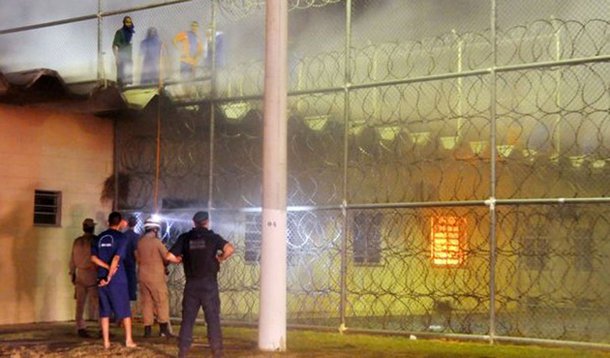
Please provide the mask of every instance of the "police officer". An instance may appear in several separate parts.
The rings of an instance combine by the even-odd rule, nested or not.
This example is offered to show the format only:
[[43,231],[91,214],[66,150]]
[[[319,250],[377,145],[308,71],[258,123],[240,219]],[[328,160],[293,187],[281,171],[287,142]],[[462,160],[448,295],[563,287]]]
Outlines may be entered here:
[[84,314],[85,305],[87,302],[89,309],[89,317],[95,317],[98,305],[97,280],[97,272],[95,264],[91,260],[91,244],[96,238],[93,232],[96,224],[92,218],[86,218],[82,223],[83,235],[75,239],[72,246],[71,256],[69,264],[69,273],[75,288],[76,310],[75,319],[78,336],[85,338],[91,338],[86,329]]
[[180,235],[176,242],[171,248],[166,258],[169,262],[178,263],[183,262],[186,282],[183,294],[182,309],[182,321],[179,336],[179,357],[185,357],[192,343],[193,328],[200,307],[203,308],[207,329],[207,337],[214,357],[222,357],[223,353],[222,333],[220,323],[220,302],[217,278],[221,263],[230,257],[234,251],[233,245],[226,241],[219,235],[209,229],[209,214],[204,211],[198,211],[193,218],[194,228],[187,232]]
[[137,244],[136,256],[138,263],[138,278],[142,312],[144,327],[144,337],[151,337],[155,315],[159,324],[160,331],[159,335],[166,337],[173,337],[173,335],[169,330],[169,302],[165,271],[166,261],[165,261],[168,251],[159,238],[158,233],[162,227],[159,222],[151,218],[145,221],[144,226],[145,232],[139,240]]

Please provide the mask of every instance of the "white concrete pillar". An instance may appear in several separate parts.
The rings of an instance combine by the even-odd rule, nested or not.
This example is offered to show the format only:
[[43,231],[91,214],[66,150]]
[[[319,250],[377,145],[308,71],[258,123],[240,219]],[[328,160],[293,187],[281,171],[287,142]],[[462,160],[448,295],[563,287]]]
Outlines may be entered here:
[[287,76],[287,34],[288,0],[266,0],[266,41],[265,64],[264,101],[263,168],[263,189],[260,300],[259,335],[259,348],[264,351],[286,351],[286,300],[287,284],[286,280],[287,262],[287,189]]

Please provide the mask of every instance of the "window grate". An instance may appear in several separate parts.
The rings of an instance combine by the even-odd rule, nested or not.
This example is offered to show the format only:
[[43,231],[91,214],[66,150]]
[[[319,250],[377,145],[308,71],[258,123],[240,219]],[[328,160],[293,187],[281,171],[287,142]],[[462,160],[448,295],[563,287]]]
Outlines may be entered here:
[[359,213],[355,215],[353,222],[353,262],[357,265],[375,265],[381,263],[381,227],[383,218],[381,213],[370,214],[368,213]]
[[53,191],[35,190],[34,207],[34,220],[33,218],[34,225],[45,226],[60,226],[61,222],[61,192]]

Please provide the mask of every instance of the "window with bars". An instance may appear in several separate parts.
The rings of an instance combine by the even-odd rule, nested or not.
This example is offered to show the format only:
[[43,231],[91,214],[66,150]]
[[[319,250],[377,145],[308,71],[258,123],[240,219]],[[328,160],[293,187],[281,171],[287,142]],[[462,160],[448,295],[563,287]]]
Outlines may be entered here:
[[34,215],[33,224],[39,226],[61,226],[61,192],[55,191],[35,190],[34,207]]
[[367,213],[360,213],[355,215],[352,228],[353,238],[353,260],[355,264],[364,265],[379,264],[381,260],[381,234],[382,214],[380,213],[373,214]]
[[[288,213],[287,220],[287,265],[297,265],[302,257],[307,256],[311,248],[311,243],[307,238],[300,230],[305,230],[306,228],[298,225],[300,214]],[[245,218],[245,247],[244,258],[247,263],[256,263],[260,262],[261,250],[262,231],[261,224],[261,214],[247,214]]]
[[574,265],[577,270],[587,272],[593,272],[593,257],[594,253],[593,236],[591,230],[587,229],[581,229],[575,231],[573,238],[574,252],[575,250],[574,261]]
[[249,214],[245,216],[245,251],[244,256],[245,262],[250,263],[256,263],[260,261],[262,231],[261,226],[261,218],[260,214]]
[[523,237],[521,257],[525,264],[526,269],[533,270],[542,270],[544,269],[549,258],[550,243],[549,242],[549,236],[540,233],[529,235]]
[[431,218],[431,231],[430,238],[432,265],[436,267],[458,267],[463,265],[466,259],[467,245],[465,233],[466,231],[466,218],[452,215],[444,215],[442,216],[435,216]]

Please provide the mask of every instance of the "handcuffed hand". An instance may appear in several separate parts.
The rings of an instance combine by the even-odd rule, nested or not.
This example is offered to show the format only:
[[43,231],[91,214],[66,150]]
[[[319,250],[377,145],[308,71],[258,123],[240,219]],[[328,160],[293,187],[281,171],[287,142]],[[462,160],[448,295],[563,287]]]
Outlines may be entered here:
[[108,285],[111,279],[110,280],[110,276],[106,276],[106,277],[98,279],[98,287],[102,287]]

